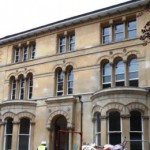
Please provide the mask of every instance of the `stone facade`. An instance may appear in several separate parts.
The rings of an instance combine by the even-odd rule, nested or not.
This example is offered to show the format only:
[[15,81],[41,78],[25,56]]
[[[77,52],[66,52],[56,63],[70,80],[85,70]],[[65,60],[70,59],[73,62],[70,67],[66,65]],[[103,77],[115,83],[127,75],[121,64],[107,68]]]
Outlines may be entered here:
[[[148,0],[138,1],[131,1],[71,18],[13,35],[5,37],[0,39],[0,121],[0,150],[36,150],[41,141],[45,140],[49,150],[54,150],[62,148],[62,150],[74,150],[79,149],[82,142],[91,143],[95,143],[98,145],[103,145],[107,143],[116,144],[123,141],[125,136],[127,141],[126,147],[130,150],[148,150],[150,142],[150,122],[149,118],[150,112],[150,95],[149,91],[150,83],[150,46],[149,42],[145,47],[139,38],[141,34],[141,30],[149,19],[150,12],[145,10],[145,6],[148,4]],[[136,32],[136,37],[130,38],[129,33],[134,36]],[[133,67],[139,66],[137,70]],[[135,79],[131,77],[137,75]],[[132,65],[131,60],[135,61]],[[108,68],[104,66],[107,63]],[[120,67],[120,71],[116,69]]]

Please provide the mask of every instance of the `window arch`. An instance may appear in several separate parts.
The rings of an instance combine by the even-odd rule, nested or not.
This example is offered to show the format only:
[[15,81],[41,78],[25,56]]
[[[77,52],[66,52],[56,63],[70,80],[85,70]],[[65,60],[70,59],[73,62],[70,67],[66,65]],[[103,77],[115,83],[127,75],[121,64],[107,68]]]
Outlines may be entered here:
[[100,119],[101,115],[99,112],[96,112],[94,115],[95,122],[94,123],[95,134],[94,138],[95,136],[95,141],[96,145],[101,145],[101,117]]
[[73,94],[73,67],[71,66],[70,65],[67,69],[67,94]]
[[103,88],[111,87],[111,66],[109,62],[107,61],[103,63],[102,66],[102,82]]
[[128,72],[129,86],[133,86],[138,87],[138,64],[136,56],[132,56],[128,61]]
[[142,117],[141,112],[137,111],[138,110],[134,110],[130,112],[130,138],[131,142],[130,147],[131,145],[130,149],[133,150],[142,150],[142,138],[143,132],[142,121]]
[[124,79],[125,81],[124,73],[125,75],[124,63],[122,59],[120,57],[119,59],[115,61],[115,80],[116,86],[124,86]]
[[117,111],[111,111],[110,113],[109,111],[108,124],[108,135],[109,143],[113,145],[120,143],[121,143],[121,124],[120,113]]
[[18,138],[19,139],[18,148],[20,150],[28,150],[30,146],[30,120],[27,118],[21,118],[20,121],[20,126]]
[[13,119],[11,118],[7,118],[5,119],[6,123],[5,126],[4,141],[4,150],[8,150],[12,149],[12,138],[13,124]]

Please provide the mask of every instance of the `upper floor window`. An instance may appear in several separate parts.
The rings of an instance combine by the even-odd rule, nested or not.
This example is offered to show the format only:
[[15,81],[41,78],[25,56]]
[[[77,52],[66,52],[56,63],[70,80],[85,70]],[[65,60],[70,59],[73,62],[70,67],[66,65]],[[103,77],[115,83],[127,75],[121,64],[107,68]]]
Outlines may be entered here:
[[111,41],[111,27],[109,26],[105,26],[107,27],[103,27],[103,32],[102,30],[103,34],[102,36],[103,42],[104,44],[112,42]]
[[116,60],[115,67],[115,78],[116,86],[124,86],[124,75],[125,71],[124,68],[124,64],[123,60],[118,60],[117,62]]
[[59,53],[63,53],[67,51],[71,51],[75,50],[75,34],[74,33],[70,33],[67,35],[62,35],[58,36],[58,43],[59,41],[58,46],[58,51]]
[[115,24],[115,36],[114,34],[115,38],[115,41],[120,41],[124,39],[124,24],[122,23],[117,23],[119,24]]
[[137,36],[136,31],[137,29],[136,24],[136,20],[135,19],[133,20],[128,21],[128,38],[135,38]]
[[27,45],[28,44],[24,44],[20,46],[15,46],[14,49],[13,58],[13,62],[16,63],[29,60],[32,59],[36,58],[35,57],[35,54],[36,46],[34,42],[29,44]]
[[110,25],[108,24],[102,26],[102,42],[103,44],[107,44],[111,42],[116,42],[121,41],[125,39],[127,39],[136,38],[137,36],[136,32],[137,30],[136,23],[136,19],[129,19],[128,21],[128,19],[125,21],[115,22]]
[[128,74],[129,82],[129,86],[136,86],[137,88],[138,84],[138,64],[137,59],[138,58],[134,57],[129,60],[128,69]]
[[111,67],[109,62],[107,62],[103,64],[102,67],[102,80],[103,88],[110,87],[111,87]]
[[113,145],[120,143],[121,143],[121,124],[120,113],[117,111],[111,111],[109,114],[108,123],[109,121],[108,128],[108,135],[109,143]]
[[15,99],[31,99],[33,94],[33,75],[30,73],[29,73],[26,78],[26,80],[23,75],[21,75],[17,78],[19,79],[17,81],[13,75],[10,79],[10,99],[14,100]]
[[56,78],[55,83],[56,85],[55,84],[56,90],[56,95],[59,96],[66,94],[73,94],[73,84],[74,80],[73,77],[74,79],[73,72],[73,68],[72,66],[68,66],[66,70],[67,71],[62,71],[62,70],[61,68],[57,68],[55,72],[55,78]]

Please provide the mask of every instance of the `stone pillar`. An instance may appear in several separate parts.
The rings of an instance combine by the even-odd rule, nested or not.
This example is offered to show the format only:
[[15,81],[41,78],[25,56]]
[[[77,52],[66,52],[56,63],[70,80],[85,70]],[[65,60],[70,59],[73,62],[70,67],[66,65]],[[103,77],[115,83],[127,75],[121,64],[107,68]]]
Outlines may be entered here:
[[69,128],[69,150],[72,150],[72,130],[73,129]]
[[[130,139],[130,119],[129,115],[121,115],[122,123],[122,136],[123,140],[122,138],[123,141],[125,137],[127,141],[128,140]],[[130,142],[127,142],[126,144],[126,148],[129,149],[130,145]]]
[[31,120],[30,127],[31,128],[30,131],[31,131],[30,136],[30,144],[29,142],[30,146],[30,150],[37,149],[35,148],[34,147],[34,130],[35,122],[32,122]]
[[0,144],[1,142],[0,146],[0,150],[3,150],[4,142],[4,132],[5,126],[5,122],[1,122],[0,125]]
[[125,84],[124,82],[125,86],[127,86],[129,85],[128,78],[128,74],[127,61],[126,60],[122,61],[124,62],[124,80]]
[[105,145],[107,142],[107,117],[105,116],[101,116],[101,145]]
[[113,63],[110,63],[111,67],[111,87],[115,87],[115,71]]
[[19,127],[19,123],[21,122],[18,121],[14,121],[13,123],[13,127],[12,140],[12,150],[17,150],[18,140]]

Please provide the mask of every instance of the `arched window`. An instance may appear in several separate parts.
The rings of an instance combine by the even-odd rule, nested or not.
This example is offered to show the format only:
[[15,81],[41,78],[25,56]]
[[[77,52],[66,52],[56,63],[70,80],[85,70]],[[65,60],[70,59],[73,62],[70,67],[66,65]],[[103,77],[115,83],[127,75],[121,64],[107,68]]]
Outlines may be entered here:
[[20,75],[18,85],[19,83],[19,99],[24,99],[25,93],[25,80],[23,76],[24,75]]
[[141,112],[134,110],[135,111],[131,111],[130,114],[130,139],[131,141],[130,146],[130,150],[142,150],[142,132],[143,134],[142,127],[142,123]]
[[31,99],[33,94],[33,76],[30,72],[27,77],[27,92],[28,96],[27,94],[28,99]]
[[68,69],[67,74],[67,94],[73,94],[73,68],[72,67]]
[[133,86],[138,87],[138,64],[137,59],[138,58],[134,57],[130,59],[128,65],[128,74],[129,82],[129,86]]
[[62,70],[62,69],[59,68],[56,72],[56,80],[57,78],[56,83],[56,90],[57,96],[59,96],[63,95],[64,91],[64,74]]
[[12,137],[13,123],[13,119],[11,118],[7,118],[6,121],[5,127],[4,140],[4,150],[8,150],[12,149],[11,144],[12,146]]
[[10,78],[10,97],[12,100],[16,99],[16,86],[17,86],[15,77],[14,76]]
[[94,116],[95,120],[95,141],[96,145],[101,145],[101,121],[100,116],[101,116],[99,112],[96,112]]
[[121,126],[120,113],[117,111],[112,111],[109,113],[109,117],[108,122],[109,122],[108,127],[108,132],[109,138],[108,136],[109,142],[110,144],[114,145],[120,143],[121,143]]
[[19,138],[18,150],[29,150],[30,140],[30,120],[27,118],[22,118],[20,121],[19,137],[18,140]]
[[103,88],[106,88],[111,87],[111,68],[110,63],[107,62],[103,64],[102,67],[102,82]]
[[125,79],[124,74],[125,72],[123,60],[119,59],[121,60],[116,61],[115,66],[115,78],[116,86],[124,86],[124,81]]

